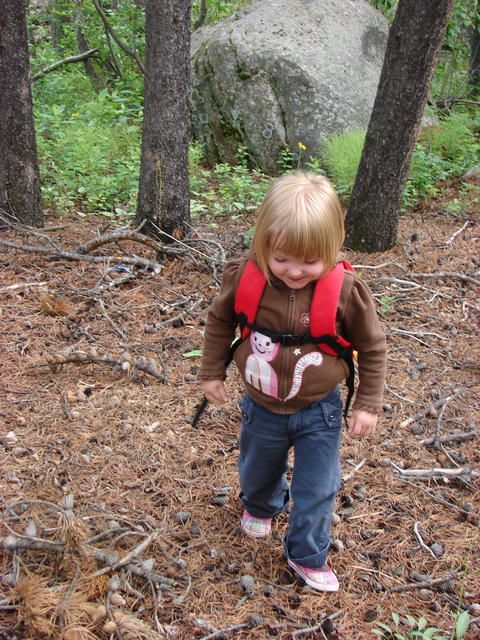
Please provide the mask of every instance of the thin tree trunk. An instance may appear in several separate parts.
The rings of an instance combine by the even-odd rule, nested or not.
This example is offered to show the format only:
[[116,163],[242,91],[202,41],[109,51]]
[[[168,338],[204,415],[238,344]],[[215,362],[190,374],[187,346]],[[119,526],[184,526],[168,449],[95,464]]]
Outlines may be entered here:
[[26,3],[22,0],[10,0],[0,13],[0,207],[9,215],[15,216],[20,222],[33,226],[43,226],[43,214],[41,206],[38,160],[33,117],[26,17]]
[[142,231],[156,236],[159,229],[177,237],[184,235],[185,225],[189,218],[188,148],[189,140],[189,124],[188,101],[190,85],[190,29],[192,0],[146,0],[146,41],[144,103],[144,118],[142,142],[141,165],[137,217],[139,223],[148,220]]
[[470,91],[475,96],[480,95],[480,20],[479,16],[480,12],[480,0],[477,0],[477,12],[475,21],[470,34],[470,54],[468,74]]
[[390,30],[384,62],[363,151],[346,219],[347,235],[347,246],[356,250],[370,252],[387,250],[395,244],[397,235],[398,214],[412,154],[428,92],[435,63],[453,4],[453,0],[400,0]]
[[[83,31],[83,23],[84,23],[81,5],[77,5],[75,13],[75,32],[77,44],[80,53],[83,53],[92,49],[89,45],[88,41]],[[89,56],[83,60],[86,75],[90,80],[95,90],[100,91],[106,87],[106,83],[104,78],[96,69],[94,61]]]

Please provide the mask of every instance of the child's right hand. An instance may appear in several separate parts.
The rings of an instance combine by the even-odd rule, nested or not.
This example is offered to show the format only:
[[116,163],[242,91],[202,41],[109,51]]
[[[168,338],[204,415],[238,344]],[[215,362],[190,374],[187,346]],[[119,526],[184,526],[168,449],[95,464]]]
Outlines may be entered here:
[[207,399],[211,402],[218,404],[222,404],[228,402],[229,398],[226,392],[223,380],[206,380],[201,383],[201,387]]

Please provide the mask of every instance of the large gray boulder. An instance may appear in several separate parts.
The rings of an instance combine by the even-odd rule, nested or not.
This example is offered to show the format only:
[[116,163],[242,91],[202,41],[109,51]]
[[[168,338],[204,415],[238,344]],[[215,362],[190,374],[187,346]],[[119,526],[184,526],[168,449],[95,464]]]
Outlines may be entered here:
[[246,147],[254,164],[267,172],[277,172],[282,149],[298,150],[298,142],[308,147],[304,157],[315,154],[326,136],[346,129],[367,126],[375,95],[383,60],[388,32],[388,23],[380,13],[364,0],[261,0],[218,24],[201,28],[192,36],[192,131],[195,138],[204,142],[209,161],[234,161],[239,146]]

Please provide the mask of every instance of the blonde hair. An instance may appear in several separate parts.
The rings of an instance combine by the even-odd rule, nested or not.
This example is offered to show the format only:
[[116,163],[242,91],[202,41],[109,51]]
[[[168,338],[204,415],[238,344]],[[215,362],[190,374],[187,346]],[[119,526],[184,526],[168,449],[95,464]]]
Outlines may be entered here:
[[334,266],[345,236],[343,214],[339,199],[330,181],[324,176],[308,173],[297,172],[277,179],[270,187],[260,207],[252,245],[255,257],[261,270],[268,279],[270,275],[268,264],[268,260],[272,251],[279,250],[290,256],[302,261],[321,259],[325,262],[327,272]]

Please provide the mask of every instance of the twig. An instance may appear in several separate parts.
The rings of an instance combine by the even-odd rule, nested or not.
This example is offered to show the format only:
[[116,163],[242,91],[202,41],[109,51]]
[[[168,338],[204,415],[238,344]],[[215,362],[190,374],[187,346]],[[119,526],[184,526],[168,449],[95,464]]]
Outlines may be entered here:
[[161,627],[160,622],[158,617],[158,613],[159,603],[158,594],[154,584],[150,580],[149,582],[154,606],[153,607],[153,615],[156,626],[158,632],[161,632]]
[[440,445],[440,434],[441,424],[446,408],[448,404],[448,400],[446,400],[441,407],[437,419],[436,429],[435,431],[433,447],[438,449]]
[[428,495],[431,499],[436,501],[457,511],[468,517],[472,515],[472,513],[462,508],[455,504],[441,498],[436,495],[424,487],[416,484],[406,478],[399,475],[397,479],[413,487],[417,490],[421,491]]
[[323,628],[327,620],[333,621],[335,619],[343,615],[343,609],[341,609],[328,616],[323,617],[320,623],[314,626],[306,628],[299,629],[291,633],[292,640],[308,633],[313,633],[320,630],[324,638],[326,638]]
[[356,270],[361,269],[370,269],[374,270],[382,268],[389,266],[395,266],[400,269],[404,271],[406,271],[404,267],[398,263],[393,261],[389,261],[378,265],[357,265],[359,264],[352,265]]
[[125,229],[98,236],[88,242],[76,247],[75,252],[81,254],[87,254],[101,246],[112,242],[116,242],[122,240],[127,240],[147,245],[159,253],[163,253],[165,247],[154,239],[130,229]]
[[390,462],[391,466],[402,476],[408,476],[420,478],[433,477],[447,477],[474,476],[480,475],[479,473],[474,471],[468,467],[457,468],[453,469],[449,468],[416,469],[403,469],[391,461]]
[[437,337],[439,340],[447,340],[447,338],[436,333],[432,332],[410,331],[402,329],[395,327],[390,327],[389,331],[400,334],[404,335],[408,335],[413,337],[422,338],[429,336]]
[[[42,363],[37,363],[30,365],[30,368],[47,367],[59,367],[69,363],[85,363],[108,364],[123,370],[121,361],[112,358],[100,357],[95,357],[83,352],[75,352],[63,358],[61,362],[57,362],[53,358],[52,362]],[[150,375],[163,383],[167,382],[166,375],[157,373],[148,363],[143,364],[137,360],[130,363],[132,369],[136,369]]]
[[127,339],[127,335],[115,324],[108,314],[105,308],[104,302],[101,298],[97,298],[98,303],[100,307],[108,322],[119,336],[123,339],[125,340]]
[[430,547],[429,547],[424,543],[418,528],[419,523],[415,521],[413,528],[416,537],[421,547],[428,551],[433,558],[437,558],[436,557],[434,553]]
[[362,468],[366,461],[365,457],[361,462],[354,467],[352,471],[348,473],[343,476],[342,477],[343,482],[345,482],[352,478],[355,474],[358,471]]
[[47,281],[43,281],[41,282],[27,282],[14,284],[4,287],[0,289],[0,294],[6,293],[6,292],[14,290],[21,288],[31,287],[44,286],[49,284],[49,282]]
[[471,222],[468,219],[463,225],[462,227],[452,234],[452,235],[444,244],[448,246],[451,246],[457,236],[463,232]]
[[480,435],[480,431],[476,430],[474,430],[467,432],[455,432],[447,435],[441,436],[437,440],[436,436],[421,440],[420,443],[427,446],[435,444],[437,442],[441,443],[445,443],[457,441],[463,441],[472,439]]
[[3,537],[0,537],[0,549],[12,552],[22,549],[41,550],[63,552],[65,548],[65,543],[57,541],[53,541],[32,537],[25,537],[18,534],[14,534]]
[[457,576],[457,572],[452,572],[441,578],[430,580],[425,582],[413,583],[391,587],[387,589],[387,593],[391,593],[407,591],[418,589],[428,588],[442,584],[451,580]]
[[466,282],[480,286],[480,280],[475,279],[470,276],[461,273],[453,272],[445,272],[427,273],[413,273],[409,274],[413,277],[439,279],[444,278],[448,278],[457,279],[461,281]]
[[249,622],[237,624],[226,628],[218,630],[210,634],[199,639],[200,640],[212,640],[216,638],[220,637],[231,632],[246,628],[251,626]]
[[422,411],[407,419],[403,421],[400,425],[402,428],[414,423],[421,418],[425,417],[432,410],[440,407],[454,399],[463,393],[464,389],[460,389],[450,395],[440,399],[431,404]]
[[148,259],[137,256],[133,257],[125,256],[93,256],[80,254],[76,252],[71,252],[51,249],[46,247],[38,246],[21,245],[0,239],[0,245],[6,246],[21,251],[33,253],[41,253],[50,255],[59,258],[63,258],[69,260],[80,260],[98,263],[104,263],[108,261],[122,262],[124,263],[142,267],[150,270],[157,274],[162,270],[163,266],[156,262]]
[[146,537],[141,543],[122,558],[117,562],[111,566],[101,569],[88,576],[89,579],[92,579],[111,571],[115,570],[130,564],[133,558],[137,558],[150,544],[157,536],[157,531],[155,530]]
[[151,223],[158,233],[160,233],[165,236],[179,244],[197,253],[203,257],[211,261],[211,257],[200,251],[192,247],[171,235],[159,228],[156,224],[152,223]]

